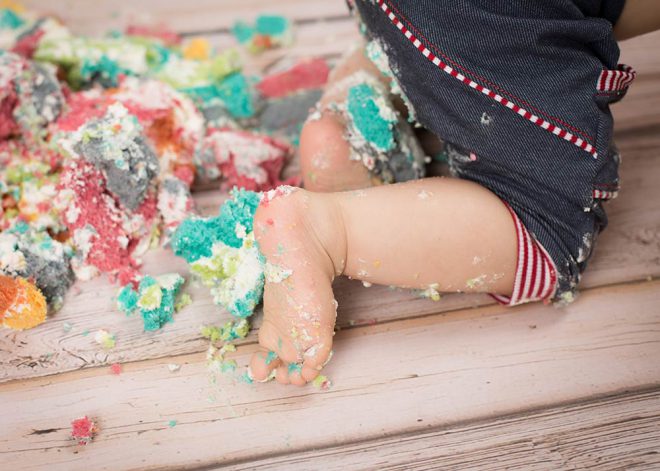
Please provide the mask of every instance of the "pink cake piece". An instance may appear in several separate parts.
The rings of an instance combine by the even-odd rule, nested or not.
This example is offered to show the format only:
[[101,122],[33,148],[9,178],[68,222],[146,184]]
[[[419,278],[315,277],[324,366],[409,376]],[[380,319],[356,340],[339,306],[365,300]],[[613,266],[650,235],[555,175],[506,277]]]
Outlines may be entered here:
[[28,58],[32,58],[42,38],[44,37],[45,33],[43,30],[36,29],[18,38],[16,42],[11,49],[11,51],[24,57]]
[[255,134],[247,131],[239,131],[231,129],[209,129],[202,143],[201,152],[202,160],[207,167],[215,166],[223,179],[223,187],[230,188],[235,186],[253,191],[265,191],[283,184],[296,184],[295,178],[283,181],[280,176],[285,163],[292,154],[293,149],[285,143],[264,135]]
[[80,445],[86,445],[91,442],[98,431],[97,424],[91,419],[86,416],[71,421],[71,437]]
[[2,83],[0,80],[0,139],[4,140],[19,133],[20,129],[18,124],[15,120],[13,114],[18,102],[18,96],[13,86],[9,83]]
[[117,276],[122,284],[135,280],[139,263],[132,255],[142,239],[149,236],[157,218],[156,199],[154,192],[150,192],[140,206],[133,212],[121,207],[115,198],[106,190],[104,174],[91,164],[81,159],[77,159],[65,167],[61,175],[57,203],[62,212],[63,221],[70,233],[77,250],[72,265],[78,278],[89,279],[99,272],[108,273],[113,277]]
[[257,88],[264,97],[272,98],[285,96],[298,91],[319,88],[323,86],[327,81],[330,69],[326,61],[320,57],[299,62],[289,69],[285,71],[269,75],[263,78],[257,86]]

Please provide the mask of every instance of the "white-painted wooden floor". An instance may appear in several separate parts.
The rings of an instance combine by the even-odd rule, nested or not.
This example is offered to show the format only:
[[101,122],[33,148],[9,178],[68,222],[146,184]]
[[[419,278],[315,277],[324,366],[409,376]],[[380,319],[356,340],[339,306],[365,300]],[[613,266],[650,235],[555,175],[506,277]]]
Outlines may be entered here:
[[[622,62],[635,66],[640,74],[625,99],[614,107],[617,142],[623,156],[621,172],[623,188],[619,198],[609,204],[610,226],[600,239],[579,300],[563,310],[536,304],[509,309],[494,305],[488,296],[448,295],[437,303],[403,292],[339,280],[336,285],[341,330],[336,336],[335,356],[326,371],[335,384],[327,391],[267,384],[247,385],[225,376],[211,377],[205,363],[206,342],[199,335],[199,326],[230,318],[213,305],[205,289],[188,286],[194,302],[159,332],[143,333],[140,319],[117,313],[112,299],[117,289],[103,280],[77,284],[67,297],[65,307],[40,327],[23,333],[0,331],[0,469],[118,470],[123,469],[488,469],[660,469],[660,280],[660,86],[660,33],[622,42]],[[253,0],[140,1],[32,0],[25,4],[60,15],[78,32],[96,34],[135,18],[161,21],[186,34],[202,34],[221,47],[234,44],[227,28],[238,18],[249,19],[261,10],[285,14],[297,21],[297,42],[291,49],[272,51],[249,61],[248,71],[264,71],[286,58],[318,55],[336,59],[357,36],[353,20],[348,18],[343,1],[283,0],[272,2]],[[70,421],[85,414],[98,420],[100,430],[94,442],[82,448],[69,439]],[[154,274],[175,270],[187,273],[183,264],[164,249],[148,254],[144,271]],[[216,212],[223,195],[208,190],[195,195],[199,207],[206,214]],[[117,336],[116,348],[105,352],[93,341],[93,333],[103,327]],[[256,329],[241,344],[234,358],[243,366],[256,347]],[[122,362],[123,374],[112,376],[107,365]],[[182,366],[176,373],[167,369],[171,362]]]

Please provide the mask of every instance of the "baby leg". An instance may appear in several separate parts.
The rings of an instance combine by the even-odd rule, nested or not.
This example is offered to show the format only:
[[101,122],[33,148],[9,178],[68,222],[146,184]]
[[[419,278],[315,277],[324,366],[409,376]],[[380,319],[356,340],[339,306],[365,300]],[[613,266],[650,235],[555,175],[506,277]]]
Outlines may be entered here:
[[[264,322],[259,333],[259,340],[263,350],[253,357],[251,367],[254,377],[262,381],[275,369],[277,381],[302,385],[316,377],[330,355],[336,311],[331,285],[333,277],[342,274],[371,283],[441,291],[489,292],[511,295],[517,260],[517,238],[512,216],[500,199],[488,190],[473,182],[446,178],[430,178],[411,182],[340,193],[312,193],[300,190],[274,200],[259,208],[255,220],[255,233],[268,263],[289,274],[287,278],[267,279],[264,300]],[[278,355],[275,360],[268,350]]]

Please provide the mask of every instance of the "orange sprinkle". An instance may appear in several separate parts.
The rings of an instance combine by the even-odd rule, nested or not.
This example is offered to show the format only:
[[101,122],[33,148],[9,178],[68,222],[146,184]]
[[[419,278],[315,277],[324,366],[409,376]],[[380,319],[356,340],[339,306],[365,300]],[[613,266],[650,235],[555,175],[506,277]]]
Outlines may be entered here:
[[21,277],[14,279],[4,276],[0,280],[0,308],[4,314],[3,319],[3,325],[17,330],[21,330],[34,327],[44,322],[46,318],[47,308],[46,300],[40,290],[33,284]]

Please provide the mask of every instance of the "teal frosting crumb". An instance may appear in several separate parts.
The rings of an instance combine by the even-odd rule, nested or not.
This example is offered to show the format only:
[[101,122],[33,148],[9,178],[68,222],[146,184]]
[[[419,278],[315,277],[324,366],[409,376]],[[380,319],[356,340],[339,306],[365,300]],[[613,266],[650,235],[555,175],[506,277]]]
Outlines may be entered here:
[[232,33],[241,44],[248,42],[252,38],[255,33],[255,28],[243,21],[237,21],[232,27]]
[[25,20],[14,12],[11,8],[0,9],[0,29],[15,29],[19,28],[25,24]]
[[274,38],[284,35],[290,30],[291,24],[287,18],[279,15],[261,15],[256,18],[255,24],[251,25],[243,21],[236,22],[232,27],[232,33],[240,44],[245,44],[251,41],[255,35],[268,36]]
[[175,254],[185,259],[188,263],[192,263],[203,257],[209,257],[211,254],[211,249],[213,245],[218,239],[218,234],[212,230],[216,218],[205,218],[193,217],[184,220],[178,227],[171,240],[171,246]]
[[118,308],[122,311],[129,315],[133,313],[137,308],[137,304],[139,297],[137,292],[133,288],[132,284],[127,284],[121,289],[117,298]]
[[129,315],[135,312],[140,312],[144,323],[144,330],[149,331],[157,330],[167,323],[172,321],[172,317],[176,309],[176,298],[185,279],[178,274],[174,273],[155,277],[147,276],[143,277],[139,284],[138,289],[134,290],[132,285],[128,284],[120,290],[117,300],[117,304],[119,309]]
[[81,63],[79,73],[79,79],[86,83],[96,81],[102,85],[108,87],[113,87],[118,85],[118,80],[120,75],[132,75],[132,71],[122,67],[115,61],[104,55],[99,58],[94,60],[84,59]]
[[242,189],[236,189],[232,191],[232,197],[222,205],[219,216],[207,218],[192,217],[184,220],[172,236],[171,245],[175,255],[182,257],[190,264],[202,258],[212,256],[212,246],[219,241],[231,247],[240,248],[243,244],[243,240],[237,236],[236,229],[239,224],[243,227],[246,233],[251,233],[253,229],[253,218],[260,201],[260,194]]
[[289,29],[290,23],[288,19],[279,15],[261,15],[257,17],[255,25],[256,32],[259,34],[271,36],[277,36],[285,33]]
[[348,103],[347,108],[356,129],[360,133],[364,139],[372,144],[381,151],[388,151],[393,149],[395,145],[394,132],[394,125],[396,122],[396,117],[387,118],[383,117],[377,102],[378,94],[374,88],[370,85],[365,83],[361,83],[350,88],[348,94]]
[[232,192],[232,197],[223,204],[221,208],[218,223],[216,227],[220,234],[219,239],[231,247],[240,248],[243,242],[242,238],[238,238],[236,228],[239,224],[244,228],[246,233],[253,233],[253,219],[260,202],[261,198],[259,193],[241,189],[234,189]]
[[259,193],[235,189],[228,200],[221,207],[219,216],[210,218],[193,218],[184,221],[173,235],[171,245],[175,254],[186,259],[190,265],[191,272],[197,276],[204,285],[209,287],[215,303],[224,307],[235,316],[242,318],[250,316],[261,301],[265,279],[264,274],[265,261],[258,249],[253,232],[253,218],[261,198]]
[[216,86],[216,94],[232,117],[237,118],[251,118],[255,113],[255,108],[256,94],[253,87],[254,81],[240,73],[234,73],[229,75]]

